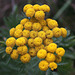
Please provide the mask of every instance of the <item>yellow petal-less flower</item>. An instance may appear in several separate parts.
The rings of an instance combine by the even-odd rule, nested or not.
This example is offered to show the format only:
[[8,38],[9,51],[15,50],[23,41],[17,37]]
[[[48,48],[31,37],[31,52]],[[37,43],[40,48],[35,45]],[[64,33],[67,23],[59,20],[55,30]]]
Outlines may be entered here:
[[48,26],[43,26],[43,29],[41,29],[45,32],[50,29],[49,28]]
[[27,53],[26,54],[21,56],[20,59],[23,63],[28,63],[31,59],[30,55]]
[[7,54],[11,54],[12,50],[12,47],[6,47],[6,52]]
[[16,39],[13,37],[11,37],[7,39],[6,42],[6,46],[10,47],[14,47],[16,42]]
[[48,18],[47,17],[46,22],[48,26],[48,22],[53,19],[49,18]]
[[44,60],[43,60],[41,61],[40,61],[39,65],[39,69],[43,71],[46,71],[48,68],[48,62]]
[[35,13],[35,10],[33,8],[29,8],[28,10],[27,8],[26,15],[28,17],[33,17]]
[[25,18],[21,20],[20,23],[21,24],[23,25],[27,22],[29,22],[29,19]]
[[62,56],[66,53],[65,52],[64,48],[60,47],[56,49],[56,54],[60,56]]
[[23,37],[24,37],[28,38],[30,35],[30,31],[28,30],[23,30]]
[[40,37],[36,37],[34,40],[34,45],[36,46],[40,46],[42,43],[42,39]]
[[43,20],[45,17],[45,13],[42,11],[36,11],[35,14],[35,18],[38,20]]
[[15,28],[11,28],[9,32],[10,34],[10,36],[14,37],[14,33],[16,29]]
[[47,51],[50,52],[54,53],[55,52],[57,48],[57,44],[53,43],[49,44],[47,47]]
[[43,49],[40,49],[37,53],[37,57],[40,59],[42,59],[46,57],[47,53],[47,51]]
[[57,69],[57,64],[55,62],[51,62],[49,65],[49,69],[50,67],[52,71],[55,69]]
[[24,12],[26,12],[29,8],[33,8],[34,7],[30,4],[28,4],[24,6],[23,11]]
[[16,30],[19,29],[23,30],[23,25],[22,24],[18,24],[16,27]]
[[34,48],[30,48],[29,51],[30,56],[35,57],[36,55],[36,50]]
[[67,30],[64,28],[60,28],[61,30],[61,34],[63,38],[64,36],[64,39],[67,35]]
[[33,7],[35,11],[39,11],[39,9],[40,5],[36,4],[33,6]]
[[51,53],[47,53],[46,59],[44,59],[48,62],[54,62],[55,60],[55,55]]

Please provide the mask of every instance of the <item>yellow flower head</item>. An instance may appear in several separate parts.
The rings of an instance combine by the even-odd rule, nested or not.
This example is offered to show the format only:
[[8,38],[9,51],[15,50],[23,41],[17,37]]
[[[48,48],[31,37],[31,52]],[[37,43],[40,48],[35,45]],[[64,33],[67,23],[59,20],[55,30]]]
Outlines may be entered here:
[[35,49],[37,53],[40,49],[44,49],[44,45],[42,43],[40,46],[36,46]]
[[46,22],[48,26],[48,22],[53,19],[49,18],[48,18],[47,17]]
[[59,26],[58,25],[58,24],[56,20],[50,20],[48,23],[49,28],[52,29]]
[[14,47],[16,42],[16,39],[13,37],[11,37],[6,40],[6,45],[9,47]]
[[30,4],[28,4],[24,6],[23,11],[24,12],[26,12],[29,8],[33,8],[34,7]]
[[36,4],[33,6],[33,7],[35,11],[39,11],[40,5]]
[[23,25],[22,24],[18,24],[16,27],[16,30],[19,29],[23,30]]
[[21,29],[17,29],[14,34],[15,37],[18,38],[22,36],[22,30]]
[[46,71],[48,68],[48,62],[44,60],[43,60],[41,61],[40,61],[39,65],[39,69],[43,71]]
[[46,59],[44,59],[48,62],[54,62],[55,60],[55,55],[51,53],[47,53]]
[[50,7],[47,5],[45,4],[41,6],[40,7],[39,9],[45,12],[49,12],[50,11]]
[[34,45],[36,46],[40,46],[42,43],[42,39],[40,37],[36,37],[34,40]]
[[28,42],[28,46],[30,47],[34,47],[34,39],[29,39]]
[[43,49],[40,49],[37,53],[37,57],[41,59],[45,58],[47,54],[47,51]]
[[12,47],[6,47],[6,52],[7,54],[11,54],[12,50]]
[[28,10],[27,8],[26,15],[28,17],[33,17],[35,13],[35,10],[33,8],[29,8]]
[[47,37],[44,41],[44,45],[47,46],[52,43],[53,43],[53,39],[48,39]]
[[30,22],[35,23],[39,22],[38,21],[35,17],[32,17],[30,20]]
[[36,31],[31,31],[30,33],[30,37],[34,39],[35,38],[38,36],[38,32]]
[[45,27],[46,25],[46,20],[40,20],[39,22],[43,28],[44,25]]
[[66,37],[67,35],[67,30],[64,28],[59,28],[61,29],[61,33],[62,37]]
[[11,54],[11,58],[15,60],[18,59],[18,54],[17,50],[13,50],[13,52]]
[[56,53],[57,55],[62,56],[65,54],[65,50],[62,48],[60,47],[56,49]]
[[55,38],[56,36],[56,38],[61,36],[61,29],[57,27],[53,29],[53,34]]
[[48,29],[49,31],[49,27],[47,26],[43,26],[43,30],[45,33]]
[[45,17],[45,13],[42,11],[36,11],[35,14],[35,18],[38,20],[43,20]]
[[52,71],[55,69],[57,69],[57,64],[55,62],[51,62],[49,65],[49,69],[50,67]]
[[11,28],[9,32],[11,34],[9,35],[13,37],[14,35],[14,33],[16,29],[15,28]]
[[19,46],[24,46],[26,44],[26,40],[23,38],[21,37],[16,40],[16,45]]
[[30,48],[29,51],[30,56],[35,57],[36,55],[36,50],[34,48]]
[[26,22],[24,26],[25,29],[27,30],[31,30],[32,28],[32,22]]
[[62,61],[62,57],[57,55],[56,54],[55,61],[56,63],[60,63]]
[[55,52],[57,48],[57,44],[53,43],[49,44],[47,47],[47,51],[50,52],[54,53]]
[[28,38],[30,35],[30,31],[28,30],[23,30],[23,37],[24,37]]
[[41,27],[40,23],[34,23],[32,27],[33,30],[36,31],[40,31],[42,27]]
[[20,23],[21,24],[23,25],[27,22],[29,22],[29,19],[25,18],[21,20]]
[[27,53],[26,54],[21,56],[20,59],[23,63],[28,63],[31,59],[30,55]]
[[43,40],[47,37],[46,36],[44,31],[40,31],[39,33],[38,31],[38,37],[42,38]]
[[17,50],[18,54],[19,54],[23,55],[27,53],[28,49],[27,46],[20,46],[16,48],[18,49]]
[[47,30],[46,33],[46,37],[48,38],[52,38],[53,36],[53,31],[49,30]]

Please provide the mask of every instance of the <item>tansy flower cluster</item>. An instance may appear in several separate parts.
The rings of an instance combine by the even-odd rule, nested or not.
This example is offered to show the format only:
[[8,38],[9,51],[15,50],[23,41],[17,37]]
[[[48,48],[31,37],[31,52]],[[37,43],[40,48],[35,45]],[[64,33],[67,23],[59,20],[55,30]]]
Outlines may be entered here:
[[[9,53],[11,58],[16,60],[17,59],[19,58],[21,62],[26,63],[28,63],[31,59],[31,58],[36,56],[40,59],[44,59],[43,60],[39,62],[39,69],[43,71],[45,71],[49,68],[51,68],[51,70],[57,69],[57,63],[61,62],[62,58],[62,57],[65,53],[65,52],[64,48],[60,47],[57,47],[57,44],[53,43],[53,39],[51,38],[55,37],[57,38],[61,36],[65,38],[67,35],[67,30],[64,28],[60,28],[58,27],[58,23],[57,21],[50,18],[47,18],[45,21],[45,12],[49,12],[50,11],[50,7],[47,5],[46,4],[42,5],[35,4],[35,5],[28,4],[24,6],[23,11],[26,15],[29,18],[25,18],[20,21],[20,25],[19,23],[14,29],[14,27],[10,29],[9,33],[11,37],[6,40],[6,52],[8,55]],[[19,57],[20,54],[20,59]]]

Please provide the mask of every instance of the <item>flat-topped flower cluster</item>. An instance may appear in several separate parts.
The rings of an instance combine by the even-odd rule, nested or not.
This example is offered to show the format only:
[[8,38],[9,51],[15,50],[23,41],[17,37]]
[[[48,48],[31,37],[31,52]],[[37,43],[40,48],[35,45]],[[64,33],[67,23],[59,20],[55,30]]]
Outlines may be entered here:
[[[19,58],[21,62],[22,61],[24,63],[28,63],[31,59],[31,57],[35,57],[36,55],[39,59],[43,59],[43,60],[39,62],[39,66],[40,70],[45,71],[49,68],[51,68],[51,70],[53,70],[57,68],[57,63],[61,62],[62,58],[62,57],[65,53],[65,52],[64,48],[60,47],[57,47],[57,44],[53,43],[53,39],[51,38],[55,37],[57,38],[61,36],[64,38],[67,36],[67,30],[64,28],[60,28],[58,27],[58,23],[57,21],[50,18],[47,18],[45,21],[45,12],[49,12],[50,11],[50,7],[49,6],[45,4],[40,6],[41,5],[36,4],[34,5],[28,4],[24,6],[23,10],[28,18],[29,16],[30,18],[31,19],[25,18],[20,21],[20,25],[19,23],[14,29],[14,27],[10,29],[10,31],[9,32],[11,37],[9,37],[6,41],[6,52],[8,55],[9,53],[11,58],[16,60],[17,59]],[[20,54],[20,59],[19,57]]]

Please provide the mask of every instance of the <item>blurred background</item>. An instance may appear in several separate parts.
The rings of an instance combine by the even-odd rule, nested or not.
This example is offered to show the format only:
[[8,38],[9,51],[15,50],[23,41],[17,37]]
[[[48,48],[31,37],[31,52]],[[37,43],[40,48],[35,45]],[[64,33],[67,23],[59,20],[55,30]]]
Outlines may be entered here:
[[[16,75],[75,75],[75,0],[0,0],[0,75],[10,75],[8,74],[14,75],[12,74]],[[6,55],[5,50],[5,41],[9,36],[9,29],[16,26],[18,24],[19,24],[21,19],[26,17],[24,13],[22,11],[24,10],[22,10],[24,6],[24,5],[29,4],[29,3],[33,5],[36,4],[43,5],[41,4],[46,4],[50,6],[51,10],[49,13],[46,13],[46,18],[51,18],[57,20],[59,24],[59,27],[65,27],[68,31],[68,36],[66,38],[62,39],[61,37],[56,40],[59,40],[54,43],[57,43],[60,48],[61,45],[64,49],[65,47],[66,52],[63,58],[63,62],[62,62],[63,64],[58,64],[60,65],[58,66],[63,65],[65,66],[62,66],[58,68],[59,72],[57,71],[56,70],[54,74],[54,71],[52,74],[48,73],[48,74],[44,72],[42,72],[38,70],[36,71],[38,72],[34,71],[34,73],[32,74],[33,73],[28,73],[26,72],[28,71],[24,71],[27,73],[21,74],[24,72],[20,73],[17,72],[19,71],[17,71],[19,67],[19,66],[17,63],[18,67],[15,66],[15,61],[13,61],[9,58],[7,57],[10,57]],[[64,62],[70,63],[66,65],[64,65]],[[37,65],[36,69],[34,68],[35,70],[39,67]],[[27,70],[29,69],[27,68],[26,68]],[[30,65],[29,66],[30,68]]]

